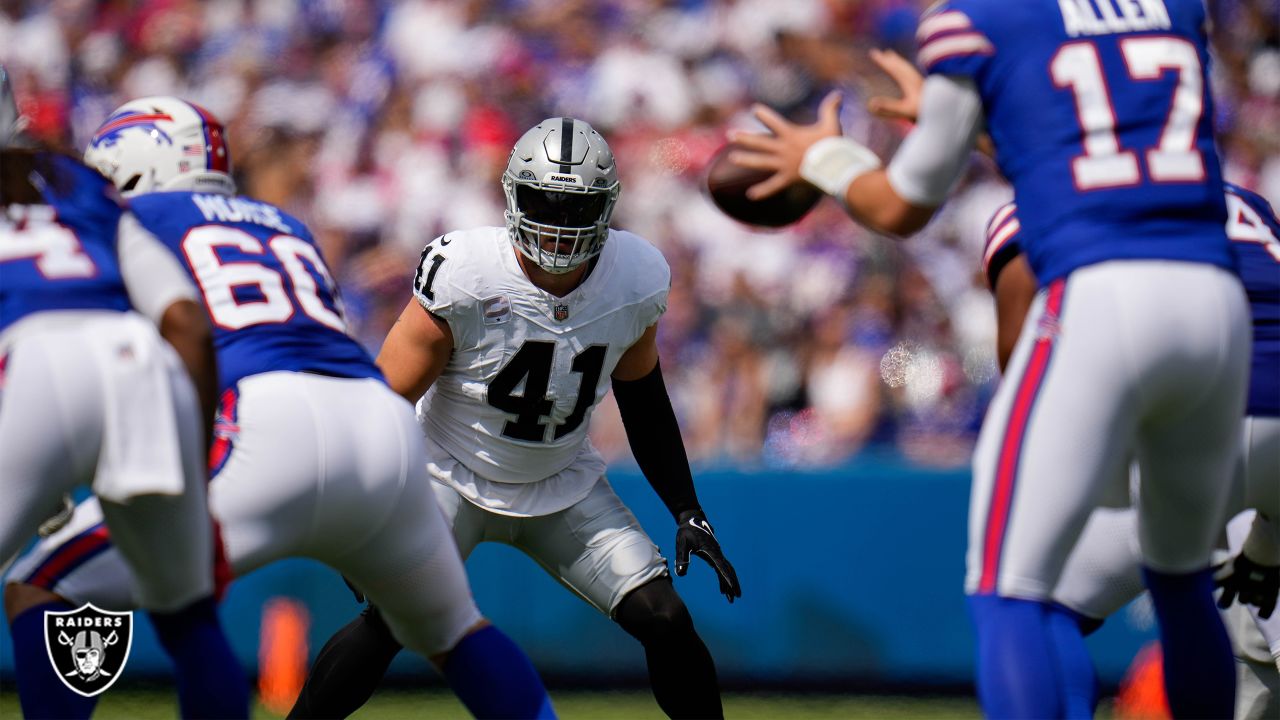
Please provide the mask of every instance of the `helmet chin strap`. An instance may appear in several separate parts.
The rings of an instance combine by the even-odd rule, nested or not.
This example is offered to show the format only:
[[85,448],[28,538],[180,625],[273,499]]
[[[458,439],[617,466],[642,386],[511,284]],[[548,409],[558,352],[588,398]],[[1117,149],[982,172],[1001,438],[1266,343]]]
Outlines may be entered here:
[[[518,230],[513,233],[509,233],[513,244],[520,253],[541,270],[549,274],[558,275],[566,274],[581,266],[586,260],[580,261],[571,265],[544,265],[539,256],[536,256],[530,248],[530,243],[517,237],[515,233],[522,232]],[[559,255],[540,249],[540,256],[564,257]]]
[[567,255],[549,251],[539,245],[540,258],[550,261],[546,264],[535,261],[542,270],[550,274],[560,275],[569,273],[587,261],[585,259],[572,252]]

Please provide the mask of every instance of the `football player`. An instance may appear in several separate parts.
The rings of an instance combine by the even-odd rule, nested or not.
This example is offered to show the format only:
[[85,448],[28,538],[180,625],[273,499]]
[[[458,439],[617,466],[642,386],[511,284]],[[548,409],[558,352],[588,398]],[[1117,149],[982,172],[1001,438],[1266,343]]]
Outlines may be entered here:
[[[162,243],[193,280],[213,324],[221,393],[211,461],[210,508],[220,524],[230,570],[239,576],[284,556],[317,558],[352,579],[380,606],[390,636],[434,662],[471,713],[484,718],[553,717],[541,680],[519,647],[481,617],[471,598],[463,567],[427,480],[425,452],[410,405],[390,390],[369,355],[348,335],[338,290],[306,226],[274,206],[235,194],[225,130],[206,110],[176,98],[158,97],[131,101],[112,114],[95,134],[84,157],[128,197],[139,225]],[[104,606],[130,607],[136,596],[115,552],[84,557],[77,538],[99,533],[100,508],[91,501],[79,507],[70,525],[43,541],[14,567],[9,579],[48,602],[90,600]]]
[[[413,285],[413,295],[385,341],[377,360],[393,390],[417,402],[433,487],[464,557],[481,541],[503,542],[522,550],[583,600],[611,618],[644,645],[653,692],[661,709],[672,717],[721,717],[722,711],[714,664],[668,574],[665,559],[605,479],[605,463],[586,437],[592,411],[612,385],[636,461],[677,522],[676,573],[685,574],[691,553],[709,561],[729,602],[742,594],[734,570],[724,556],[696,496],[683,444],[659,365],[655,326],[666,305],[671,273],[661,253],[641,237],[608,227],[621,188],[613,155],[603,137],[582,120],[549,118],[524,134],[515,145],[501,180],[507,202],[506,225],[447,233],[425,246]],[[381,610],[375,606],[341,631],[323,648],[291,717],[331,717],[349,715],[367,699],[399,647],[381,627]]]
[[[1233,477],[1236,490],[1231,513],[1246,507],[1229,525],[1228,538],[1232,559],[1222,564],[1214,578],[1225,589],[1218,607],[1230,607],[1227,618],[1238,653],[1237,719],[1274,717],[1280,697],[1272,692],[1280,663],[1280,615],[1273,615],[1280,575],[1280,545],[1276,521],[1280,516],[1280,347],[1280,220],[1264,198],[1243,188],[1226,183],[1228,218],[1225,228],[1249,300],[1253,327],[1253,353],[1242,452]],[[1129,483],[1119,480],[1111,507],[1100,507],[1092,513],[1064,568],[1053,598],[1078,615],[1078,625],[1086,635],[1100,627],[1104,620],[1143,592],[1136,512],[1129,504]],[[997,358],[1004,370],[1035,295],[1036,280],[1020,247],[1021,224],[1013,202],[997,209],[988,225],[981,269],[997,302]],[[871,59],[898,85],[902,98],[875,97],[868,102],[870,111],[883,118],[916,121],[923,78],[910,63],[892,51],[872,51]],[[1068,681],[1068,703],[1091,712],[1097,697],[1092,665],[1083,656],[1067,666],[1075,671]],[[978,145],[990,147],[985,134]]]
[[[181,711],[185,717],[248,717],[248,685],[220,627],[215,607],[214,530],[208,513],[203,459],[212,418],[216,372],[210,330],[192,284],[169,253],[120,204],[110,183],[76,160],[30,146],[15,148],[18,117],[5,73],[0,68],[0,482],[5,500],[0,510],[0,559],[10,558],[77,485],[91,486],[137,584],[138,606],[148,609],[161,643],[176,667]],[[72,606],[5,593],[12,625],[21,710],[28,717],[87,716],[93,701],[64,688],[46,654],[45,610],[72,610]],[[85,553],[97,549],[100,531],[78,538]]]
[[[1280,580],[1280,542],[1275,521],[1280,518],[1280,333],[1276,325],[1280,309],[1280,221],[1263,198],[1245,189],[1226,184],[1229,217],[1226,228],[1250,302],[1253,325],[1253,356],[1241,454],[1232,476],[1233,492],[1228,514],[1239,514],[1227,528],[1230,557],[1216,570],[1215,581],[1224,589],[1218,607],[1227,609],[1238,597],[1237,614],[1252,618],[1252,623],[1234,622],[1238,658],[1237,719],[1274,717],[1280,699],[1269,688],[1277,684],[1277,665],[1280,661],[1280,614],[1274,614]],[[1077,615],[1077,624],[1086,635],[1100,627],[1104,620],[1143,592],[1137,513],[1128,503],[1130,484],[1122,476],[1110,490],[1118,496],[1093,512],[1068,559],[1054,593],[1054,600]],[[1001,346],[1009,346],[1006,328],[1018,327],[1004,315],[1024,316],[1031,304],[1017,288],[1035,284],[1021,251],[1021,226],[1012,202],[997,211],[989,225],[983,265],[992,290],[1005,301],[999,306]],[[1096,702],[1096,683],[1086,655],[1065,663],[1069,707],[1091,712]],[[1256,662],[1258,654],[1273,662]]]
[[942,0],[925,12],[918,29],[919,61],[926,71],[919,121],[886,169],[872,151],[840,134],[837,94],[825,98],[816,124],[798,127],[762,106],[755,113],[774,134],[743,133],[734,139],[746,148],[731,157],[740,165],[774,172],[747,194],[763,198],[803,178],[839,199],[854,219],[875,230],[907,236],[925,225],[949,192],[985,124],[1002,171],[1013,184],[1027,234],[1023,250],[1040,287],[975,450],[966,589],[978,636],[978,688],[983,707],[990,715],[1054,717],[1067,713],[1064,679],[1054,658],[1073,652],[1055,631],[1061,612],[1051,598],[1066,559],[1108,481],[1136,456],[1142,471],[1139,529],[1146,578],[1161,629],[1167,692],[1174,715],[1226,717],[1233,713],[1234,681],[1230,643],[1213,601],[1210,556],[1223,522],[1230,486],[1220,481],[1232,469],[1244,406],[1250,341],[1247,303],[1222,229],[1226,218],[1220,167],[1213,145],[1204,4],[1198,0],[1098,2]]

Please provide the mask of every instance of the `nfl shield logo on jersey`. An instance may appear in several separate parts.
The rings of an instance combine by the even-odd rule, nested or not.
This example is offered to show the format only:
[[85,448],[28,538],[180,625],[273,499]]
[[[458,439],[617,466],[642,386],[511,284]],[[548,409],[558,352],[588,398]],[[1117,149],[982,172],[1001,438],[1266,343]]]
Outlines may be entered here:
[[569,304],[558,303],[554,305],[553,316],[556,321],[562,321],[566,320],[569,314]]
[[48,611],[44,613],[44,624],[46,647],[51,663],[64,684],[77,694],[87,697],[99,695],[115,683],[127,661],[131,649],[133,613],[104,611],[89,603],[75,610],[63,612]]

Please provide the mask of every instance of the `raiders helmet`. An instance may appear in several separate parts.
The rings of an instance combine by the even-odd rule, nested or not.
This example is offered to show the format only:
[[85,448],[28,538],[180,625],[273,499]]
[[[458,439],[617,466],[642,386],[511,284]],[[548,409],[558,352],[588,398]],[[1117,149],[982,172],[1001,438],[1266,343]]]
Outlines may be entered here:
[[150,97],[129,102],[119,108],[97,129],[84,155],[84,161],[110,179],[125,196],[158,191],[182,190],[234,194],[235,186],[230,174],[230,156],[224,127],[207,110],[174,97]]
[[613,154],[603,137],[584,121],[566,117],[546,119],[525,133],[514,146],[502,179],[506,200],[505,220],[511,240],[518,250],[545,271],[558,274],[567,272],[599,254],[608,236],[608,224],[621,189]]

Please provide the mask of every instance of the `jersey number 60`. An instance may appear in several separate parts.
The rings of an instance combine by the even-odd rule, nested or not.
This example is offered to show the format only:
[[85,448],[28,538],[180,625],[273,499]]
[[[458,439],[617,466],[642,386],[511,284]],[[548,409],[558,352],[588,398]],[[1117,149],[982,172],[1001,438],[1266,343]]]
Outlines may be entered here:
[[[263,323],[284,323],[294,316],[295,305],[308,317],[339,332],[347,333],[347,328],[336,293],[335,284],[317,249],[311,244],[297,237],[281,234],[273,236],[265,244],[247,232],[226,226],[211,225],[194,228],[183,240],[182,247],[193,273],[203,292],[211,318],[221,329],[236,330]],[[222,262],[215,251],[219,247],[229,247],[251,255],[266,255],[268,248],[290,279],[295,300],[290,299],[281,273],[259,262]],[[262,296],[261,300],[242,301],[235,298],[234,287],[254,286]],[[307,265],[320,275],[326,284],[325,293],[332,301],[335,309],[330,309],[321,297],[321,291]]]

